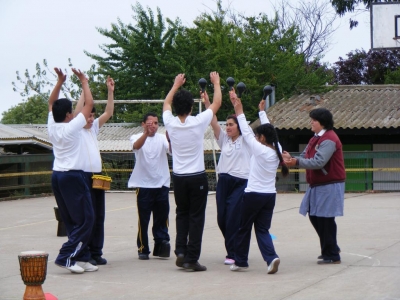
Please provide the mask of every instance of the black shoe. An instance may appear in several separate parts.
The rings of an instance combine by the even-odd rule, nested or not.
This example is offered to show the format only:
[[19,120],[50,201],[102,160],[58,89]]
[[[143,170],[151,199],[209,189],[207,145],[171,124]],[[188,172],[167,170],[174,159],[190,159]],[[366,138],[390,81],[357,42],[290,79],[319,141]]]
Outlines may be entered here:
[[158,251],[159,251],[157,256],[162,257],[170,257],[170,248],[171,250],[170,243],[168,241],[164,240],[160,245],[159,243],[159,247]]
[[95,259],[94,258],[90,258],[89,261],[89,263],[95,266],[97,265],[97,263]]
[[184,263],[183,266],[184,269],[196,271],[205,271],[208,269],[205,266],[201,265],[197,262],[195,263]]
[[182,269],[184,262],[184,258],[185,258],[184,254],[180,253],[182,254],[177,254],[176,262],[176,266],[179,267],[181,267]]
[[100,256],[92,256],[92,259],[88,262],[91,262],[91,264],[94,264],[90,261],[95,261],[96,264],[93,265],[105,265],[107,264],[107,260],[103,258]]
[[336,260],[336,261],[328,259],[324,259],[319,261],[316,263],[321,265],[326,264],[340,264],[341,262],[340,260]]
[[148,254],[140,253],[137,255],[139,256],[139,260],[149,260],[149,255]]
[[[318,259],[324,259],[324,257],[325,256],[321,255],[316,258]],[[338,251],[339,255],[341,252],[340,248]]]

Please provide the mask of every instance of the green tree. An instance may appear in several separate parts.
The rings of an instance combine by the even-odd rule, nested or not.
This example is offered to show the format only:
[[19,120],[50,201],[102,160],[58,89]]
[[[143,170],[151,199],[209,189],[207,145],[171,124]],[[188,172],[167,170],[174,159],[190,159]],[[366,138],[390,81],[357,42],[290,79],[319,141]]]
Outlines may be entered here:
[[[159,8],[156,17],[150,7],[146,11],[138,2],[132,8],[135,13],[133,17],[135,24],[124,25],[119,19],[117,24],[111,24],[111,29],[98,29],[99,33],[110,39],[110,43],[102,45],[101,49],[105,52],[105,57],[86,52],[86,54],[97,62],[99,67],[98,74],[109,74],[116,81],[115,99],[163,99],[171,86],[173,76],[184,71],[181,65],[180,58],[174,46],[174,41],[177,33],[181,27],[179,20],[173,22],[169,19],[165,22]],[[140,111],[130,105],[117,105],[115,111],[117,119],[129,121],[141,119],[142,111],[149,106],[145,104]],[[161,112],[162,104],[154,106],[155,110]]]
[[45,97],[41,95],[37,94],[29,97],[21,103],[17,105],[12,107],[8,110],[2,113],[1,123],[6,124],[46,124],[48,115],[48,95]]

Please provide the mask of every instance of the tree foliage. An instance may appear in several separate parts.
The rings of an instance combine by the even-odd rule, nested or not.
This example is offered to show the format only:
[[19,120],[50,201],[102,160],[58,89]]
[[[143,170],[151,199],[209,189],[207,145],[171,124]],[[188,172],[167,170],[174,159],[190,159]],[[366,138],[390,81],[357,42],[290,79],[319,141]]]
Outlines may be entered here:
[[[135,24],[123,24],[119,19],[117,24],[112,24],[111,30],[98,29],[99,33],[109,38],[112,42],[101,46],[105,56],[86,53],[99,64],[98,73],[109,74],[116,80],[116,99],[163,99],[170,88],[177,73],[185,73],[187,79],[184,88],[188,89],[197,97],[199,92],[198,81],[201,77],[207,78],[210,71],[219,71],[223,85],[227,77],[234,77],[237,83],[242,80],[247,86],[247,91],[244,97],[245,108],[255,112],[262,95],[263,85],[274,84],[277,88],[277,99],[288,97],[301,90],[318,88],[330,79],[330,73],[324,72],[325,67],[310,70],[304,54],[299,52],[300,36],[298,27],[293,25],[282,30],[276,18],[271,20],[264,13],[254,17],[235,16],[233,19],[226,10],[222,9],[221,1],[217,1],[217,10],[198,15],[191,28],[182,26],[179,19],[172,21],[164,18],[158,8],[156,17],[150,8],[145,9],[138,3],[133,7]],[[139,118],[141,112],[127,104],[116,109],[116,115],[125,120]],[[218,114],[221,119],[233,111],[225,92],[223,106]],[[208,93],[212,95],[212,89],[209,84]]]
[[17,105],[2,113],[1,123],[6,124],[47,124],[48,108],[48,98],[41,96],[43,95],[38,94],[29,97],[21,103]]
[[[106,99],[105,76],[109,75],[116,81],[115,99],[127,100],[132,99],[164,99],[171,87],[176,74],[185,72],[187,80],[184,88],[190,90],[195,97],[199,96],[198,80],[203,77],[209,80],[210,71],[218,71],[221,77],[223,92],[223,105],[218,114],[219,119],[223,119],[233,111],[228,95],[225,81],[226,77],[234,77],[237,83],[241,81],[248,87],[242,98],[245,110],[249,113],[250,120],[257,117],[256,111],[265,85],[272,84],[276,86],[276,99],[288,98],[294,94],[306,91],[321,91],[326,82],[331,82],[332,76],[326,65],[321,63],[318,56],[325,47],[313,48],[311,44],[318,44],[323,36],[312,36],[312,32],[305,34],[302,26],[298,24],[299,18],[286,22],[281,22],[277,12],[272,19],[262,12],[256,16],[240,16],[222,8],[221,0],[216,0],[216,10],[201,13],[190,27],[183,26],[179,18],[175,20],[164,19],[159,8],[155,14],[150,8],[143,8],[138,2],[132,7],[134,24],[124,24],[119,19],[108,29],[98,28],[99,33],[108,38],[108,42],[100,46],[104,54],[100,55],[84,52],[97,63],[87,72],[94,99]],[[48,67],[45,59],[42,65],[37,64],[35,73],[31,76],[27,70],[22,77],[17,72],[17,78],[22,85],[22,89],[13,83],[16,90],[20,91],[22,96],[30,96],[31,92],[47,98],[57,78]],[[161,115],[162,104],[124,105],[119,104],[115,106],[113,122],[138,122],[147,111],[151,110]],[[77,99],[80,91],[76,78],[71,77],[62,90],[65,97]],[[316,27],[324,27],[320,19],[311,19]],[[207,88],[211,98],[213,90],[210,83]],[[310,39],[305,45],[305,36],[311,34]],[[322,39],[330,39],[328,34]],[[197,105],[192,112],[197,113]]]
[[343,85],[360,84],[370,84],[399,83],[398,76],[400,65],[400,50],[370,50],[366,53],[365,50],[356,50],[347,54],[347,60],[340,57],[338,62],[334,63],[335,83]]

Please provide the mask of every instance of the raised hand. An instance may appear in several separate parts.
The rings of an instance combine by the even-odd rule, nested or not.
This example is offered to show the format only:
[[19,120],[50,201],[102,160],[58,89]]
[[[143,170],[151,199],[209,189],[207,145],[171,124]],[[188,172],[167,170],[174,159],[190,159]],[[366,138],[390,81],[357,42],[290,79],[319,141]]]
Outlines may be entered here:
[[114,80],[109,76],[107,76],[106,83],[108,90],[109,91],[110,91],[114,92],[115,84]]
[[83,83],[88,82],[88,80],[85,74],[78,69],[72,68],[72,72],[78,77],[82,84]]
[[265,111],[265,107],[266,105],[265,100],[261,100],[258,106],[260,112],[261,111]]
[[58,77],[58,81],[64,83],[66,80],[66,74],[63,73],[61,69],[62,68],[54,68],[55,71]]
[[235,113],[238,115],[243,113],[243,107],[241,101],[237,96],[234,89],[232,89],[229,93],[230,99],[233,106],[235,110]]
[[180,73],[182,74],[178,74],[175,78],[173,87],[178,88],[182,86],[185,82],[186,80],[185,75],[184,73]]
[[200,90],[200,96],[206,108],[208,108],[209,107],[211,103],[210,102],[209,97],[206,91],[203,94]]
[[220,85],[220,77],[218,72],[211,72],[210,75],[210,80],[213,84],[214,85]]

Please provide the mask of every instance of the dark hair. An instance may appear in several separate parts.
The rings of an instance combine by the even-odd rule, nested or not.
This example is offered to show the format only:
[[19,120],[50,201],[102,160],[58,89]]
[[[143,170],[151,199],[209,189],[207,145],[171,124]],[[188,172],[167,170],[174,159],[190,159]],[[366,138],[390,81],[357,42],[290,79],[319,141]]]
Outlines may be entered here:
[[232,119],[237,125],[239,132],[240,135],[242,135],[242,133],[239,125],[238,120],[236,116],[237,115],[231,114],[233,115],[229,115],[226,120]]
[[324,129],[329,130],[333,129],[334,122],[332,113],[327,109],[325,108],[318,108],[310,111],[309,115],[310,117],[311,118],[318,121],[324,128]]
[[69,99],[63,98],[62,98],[55,101],[52,106],[52,111],[54,120],[56,123],[60,123],[64,121],[67,113],[72,113],[72,103]]
[[258,136],[262,135],[264,136],[267,143],[272,145],[274,146],[281,165],[281,174],[285,177],[289,174],[289,170],[285,163],[284,163],[282,155],[279,146],[279,142],[277,133],[273,125],[269,124],[263,124],[259,126],[255,129],[256,133]]
[[143,116],[143,119],[142,121],[144,124],[147,120],[149,116],[156,117],[158,118],[157,114],[153,113],[154,112],[150,112],[148,113]]
[[186,90],[182,89],[178,91],[177,91],[173,97],[172,105],[177,115],[184,116],[182,115],[187,115],[191,112],[194,101],[192,93]]
[[96,108],[93,106],[91,113],[96,113]]

